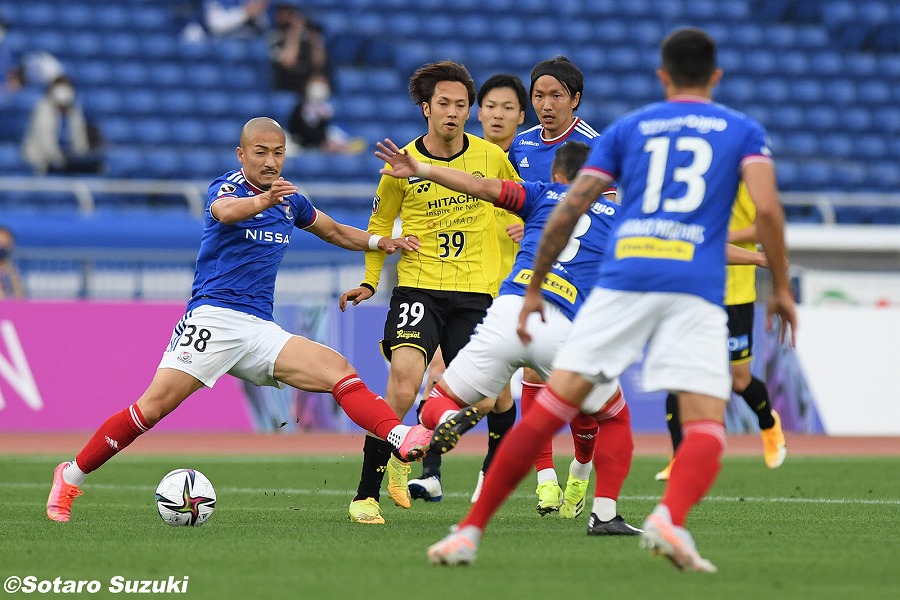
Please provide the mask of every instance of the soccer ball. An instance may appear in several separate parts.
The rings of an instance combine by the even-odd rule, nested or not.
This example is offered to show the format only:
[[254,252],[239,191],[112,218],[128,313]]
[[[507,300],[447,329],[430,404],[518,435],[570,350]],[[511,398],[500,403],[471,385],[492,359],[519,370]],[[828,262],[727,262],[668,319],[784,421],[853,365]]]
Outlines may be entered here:
[[155,496],[158,512],[163,521],[170,525],[177,526],[199,526],[205,523],[213,513],[216,501],[216,493],[210,481],[200,472],[194,469],[176,469],[165,475],[157,487]]

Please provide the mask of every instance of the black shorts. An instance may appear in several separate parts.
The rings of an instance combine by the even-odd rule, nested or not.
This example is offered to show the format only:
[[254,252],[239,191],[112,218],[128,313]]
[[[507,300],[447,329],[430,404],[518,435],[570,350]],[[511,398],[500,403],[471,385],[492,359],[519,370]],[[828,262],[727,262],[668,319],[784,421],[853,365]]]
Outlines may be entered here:
[[728,344],[731,363],[740,363],[749,361],[752,357],[754,318],[755,304],[751,303],[726,306],[728,318],[727,324],[729,333]]
[[425,365],[429,364],[437,348],[441,347],[445,364],[449,363],[468,341],[477,325],[482,321],[492,301],[491,294],[481,293],[431,290],[408,287],[396,287],[393,292],[384,328],[384,337],[381,350],[389,361],[393,349],[402,346],[411,346],[421,349],[425,356]]

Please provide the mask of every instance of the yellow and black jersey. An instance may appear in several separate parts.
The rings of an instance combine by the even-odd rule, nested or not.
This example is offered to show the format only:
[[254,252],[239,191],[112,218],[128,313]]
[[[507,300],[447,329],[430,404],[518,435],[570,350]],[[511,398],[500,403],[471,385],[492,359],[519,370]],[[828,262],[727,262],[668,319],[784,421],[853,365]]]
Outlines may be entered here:
[[[384,175],[378,186],[368,227],[370,233],[390,236],[397,216],[402,222],[402,236],[416,236],[422,244],[417,252],[403,252],[398,265],[398,285],[425,289],[487,293],[496,295],[501,274],[500,267],[501,259],[494,208],[492,204],[417,177],[399,179]],[[479,177],[520,180],[502,148],[477,137],[465,134],[463,148],[457,155],[447,158],[435,157],[428,153],[421,137],[406,145],[405,149],[422,162],[458,169]],[[385,259],[382,252],[366,252],[365,283],[376,289]]]
[[[725,305],[736,305],[750,303],[756,301],[756,292],[755,277],[756,267],[752,265],[728,265],[726,273]],[[745,184],[740,182],[729,225],[729,231],[748,228],[756,221],[756,209]],[[753,251],[758,250],[755,242],[745,242],[734,245]]]
[[506,230],[507,225],[515,224],[524,225],[523,220],[517,215],[502,208],[494,207],[497,234],[500,252],[500,258],[499,280],[505,279],[510,273],[519,249],[519,243],[513,241],[509,236]]

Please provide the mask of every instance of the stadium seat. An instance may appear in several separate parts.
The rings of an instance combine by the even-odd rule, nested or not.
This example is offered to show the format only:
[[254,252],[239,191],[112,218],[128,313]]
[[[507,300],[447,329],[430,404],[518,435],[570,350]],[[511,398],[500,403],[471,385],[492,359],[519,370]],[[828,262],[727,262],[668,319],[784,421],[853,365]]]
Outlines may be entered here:
[[149,67],[149,82],[152,86],[178,88],[183,87],[187,74],[182,65],[176,62],[165,62],[161,61],[151,63]]
[[171,128],[171,121],[162,117],[149,116],[143,118],[135,119],[133,128],[135,140],[144,145],[153,145],[170,144],[175,142],[174,134]]
[[65,35],[60,35],[56,30],[51,33],[65,42],[67,49],[69,55],[89,60],[93,59],[96,60],[101,58],[103,47],[103,39],[96,31],[74,31]]
[[82,95],[81,103],[86,115],[104,117],[110,115],[120,114],[124,109],[124,102],[122,93],[117,88],[98,88]]
[[104,55],[112,59],[140,59],[140,45],[137,36],[127,32],[120,33],[108,33],[100,37],[102,41],[101,50]]
[[107,143],[125,146],[136,143],[136,138],[133,132],[133,124],[134,117],[106,116],[97,122]]
[[201,147],[206,144],[208,139],[207,129],[205,122],[195,117],[183,117],[168,121],[168,136],[171,143],[183,146]]
[[804,104],[814,104],[822,102],[826,99],[824,87],[821,81],[817,79],[803,78],[796,79],[790,84],[791,90],[791,100],[797,103]]
[[145,154],[138,148],[128,143],[124,143],[112,148],[106,153],[106,165],[109,177],[118,178],[130,178],[141,175],[144,170],[145,160]]
[[[187,116],[196,114],[198,105],[198,95],[192,91],[180,88],[175,88],[162,92],[160,95],[161,102],[157,108],[157,112],[167,115],[176,116]],[[205,101],[206,97],[202,96],[204,99],[203,107],[206,109]]]
[[6,175],[27,175],[31,174],[32,170],[31,166],[22,159],[19,144],[4,142],[0,144],[0,172]]
[[152,84],[152,80],[149,66],[140,61],[134,60],[125,60],[117,63],[114,70],[114,76],[117,85],[121,87],[146,88]]
[[832,157],[853,158],[855,149],[854,140],[849,134],[834,132],[825,134],[821,138],[821,148],[823,154]]

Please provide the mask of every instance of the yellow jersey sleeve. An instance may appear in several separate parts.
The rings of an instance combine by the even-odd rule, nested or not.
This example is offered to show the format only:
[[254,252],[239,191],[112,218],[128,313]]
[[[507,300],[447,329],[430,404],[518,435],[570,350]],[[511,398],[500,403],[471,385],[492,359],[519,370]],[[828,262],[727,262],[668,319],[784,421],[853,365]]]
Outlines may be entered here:
[[[401,180],[387,175],[382,175],[372,204],[372,214],[369,220],[368,231],[373,234],[392,237],[394,222],[399,215],[404,196],[404,191]],[[373,289],[377,289],[382,269],[387,255],[379,250],[365,252],[365,277],[363,283],[370,285]]]
[[[725,305],[732,305],[745,304],[756,301],[756,286],[755,281],[756,267],[752,265],[728,265],[726,271]],[[745,184],[741,181],[735,201],[729,226],[729,231],[747,228],[755,222],[756,216],[756,208],[750,196]],[[746,242],[734,245],[754,251],[758,248],[755,243]]]

